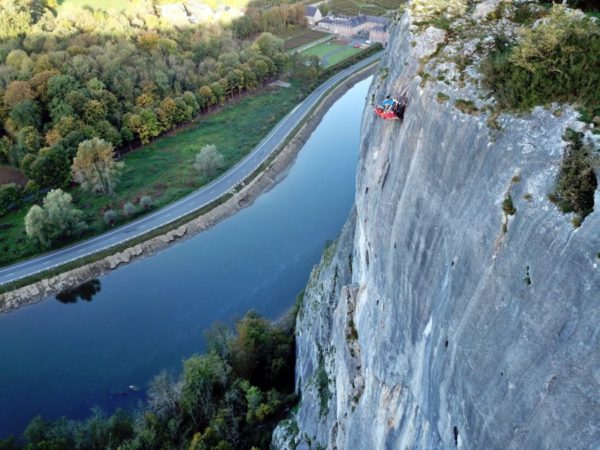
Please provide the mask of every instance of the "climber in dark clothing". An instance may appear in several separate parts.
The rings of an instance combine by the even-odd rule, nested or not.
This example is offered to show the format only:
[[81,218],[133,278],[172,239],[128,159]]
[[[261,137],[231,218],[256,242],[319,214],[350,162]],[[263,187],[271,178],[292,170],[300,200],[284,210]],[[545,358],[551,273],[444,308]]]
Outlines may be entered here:
[[394,107],[394,112],[400,121],[403,121],[405,112],[406,110],[407,103],[407,99],[405,95],[403,95],[395,102]]

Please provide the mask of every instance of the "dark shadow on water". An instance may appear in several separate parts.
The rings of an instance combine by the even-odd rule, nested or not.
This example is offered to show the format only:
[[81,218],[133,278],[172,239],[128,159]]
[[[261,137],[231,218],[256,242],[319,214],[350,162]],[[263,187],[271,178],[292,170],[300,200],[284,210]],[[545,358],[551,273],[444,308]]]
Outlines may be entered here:
[[101,282],[97,279],[93,279],[87,282],[70,289],[65,290],[56,295],[56,299],[62,303],[69,304],[77,303],[78,300],[82,300],[87,302],[91,301],[93,297],[101,291]]

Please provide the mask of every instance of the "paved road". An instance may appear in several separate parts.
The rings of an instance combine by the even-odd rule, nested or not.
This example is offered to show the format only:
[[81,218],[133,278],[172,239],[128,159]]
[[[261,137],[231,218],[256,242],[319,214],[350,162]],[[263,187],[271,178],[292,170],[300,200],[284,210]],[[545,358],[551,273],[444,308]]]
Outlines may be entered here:
[[209,204],[228,192],[252,173],[276,150],[281,142],[287,137],[318,102],[326,91],[341,80],[369,65],[382,56],[380,52],[338,73],[317,88],[300,104],[284,117],[253,151],[224,175],[189,195],[147,216],[85,241],[0,269],[0,286],[56,267],[125,242],[176,220]]

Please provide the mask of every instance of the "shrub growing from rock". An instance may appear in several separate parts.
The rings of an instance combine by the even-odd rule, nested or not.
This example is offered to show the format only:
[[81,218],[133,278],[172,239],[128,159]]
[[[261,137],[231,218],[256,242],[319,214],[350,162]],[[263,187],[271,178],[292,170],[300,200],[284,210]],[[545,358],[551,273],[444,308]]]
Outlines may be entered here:
[[599,152],[593,152],[590,145],[583,142],[581,133],[570,132],[569,137],[571,142],[566,149],[554,189],[549,198],[565,213],[574,212],[580,216],[581,221],[594,210],[594,193],[598,185],[597,179],[594,172],[594,166],[598,165]]
[[512,198],[509,194],[503,201],[502,205],[502,209],[505,214],[508,215],[515,215],[517,210],[514,206]]

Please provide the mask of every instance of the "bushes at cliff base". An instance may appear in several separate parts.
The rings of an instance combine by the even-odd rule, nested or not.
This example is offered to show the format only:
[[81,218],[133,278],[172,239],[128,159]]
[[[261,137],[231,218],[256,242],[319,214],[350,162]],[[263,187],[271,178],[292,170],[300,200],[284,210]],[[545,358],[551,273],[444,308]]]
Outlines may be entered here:
[[157,375],[149,386],[147,404],[135,413],[119,411],[110,416],[95,408],[87,420],[74,421],[64,418],[48,422],[40,417],[33,419],[19,442],[14,439],[0,440],[0,449],[46,450],[51,449],[112,449],[133,450],[156,449],[188,449],[193,450],[269,448],[273,429],[297,399],[294,393],[294,366],[295,362],[294,319],[275,325],[254,313],[250,312],[236,324],[236,333],[224,324],[215,324],[207,333],[208,354],[192,356],[184,361],[182,374],[176,379],[166,372]]

